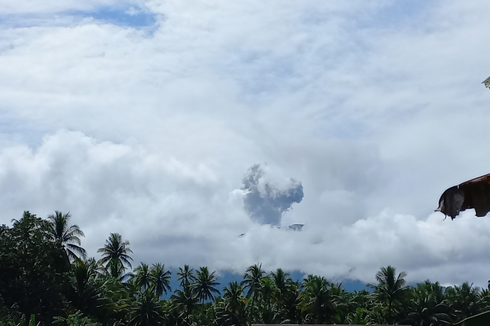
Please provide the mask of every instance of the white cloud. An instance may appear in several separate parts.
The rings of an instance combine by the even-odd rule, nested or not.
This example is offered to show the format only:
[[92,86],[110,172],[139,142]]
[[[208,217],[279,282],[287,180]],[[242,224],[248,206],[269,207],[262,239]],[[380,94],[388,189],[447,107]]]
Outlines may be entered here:
[[[118,232],[131,241],[136,261],[160,261],[168,265],[205,264],[213,268],[243,268],[260,261],[267,268],[281,267],[336,277],[352,277],[371,282],[378,268],[390,264],[409,273],[409,280],[420,281],[429,278],[447,283],[468,281],[486,285],[486,271],[475,267],[482,261],[490,222],[467,212],[454,221],[444,220],[441,214],[431,214],[441,193],[448,187],[487,172],[486,141],[489,137],[485,116],[490,93],[479,83],[490,75],[487,57],[490,45],[484,42],[489,10],[483,1],[434,3],[413,9],[405,19],[376,21],[392,12],[401,16],[397,2],[251,1],[244,2],[210,1],[190,4],[185,1],[126,2],[127,8],[143,8],[157,14],[156,30],[152,32],[87,20],[74,21],[58,12],[112,6],[113,2],[87,2],[82,6],[69,2],[47,3],[43,10],[26,2],[5,2],[3,13],[10,14],[40,11],[59,22],[55,25],[2,28],[0,34],[0,189],[4,195],[0,200],[4,210],[0,223],[7,223],[27,209],[44,217],[56,210],[69,211],[88,237],[82,242],[93,256],[110,232]],[[287,184],[292,176],[304,186],[304,200],[283,216],[282,224],[305,223],[302,232],[289,232],[253,223],[243,210],[241,181],[249,166],[268,163],[268,174],[277,185]]]

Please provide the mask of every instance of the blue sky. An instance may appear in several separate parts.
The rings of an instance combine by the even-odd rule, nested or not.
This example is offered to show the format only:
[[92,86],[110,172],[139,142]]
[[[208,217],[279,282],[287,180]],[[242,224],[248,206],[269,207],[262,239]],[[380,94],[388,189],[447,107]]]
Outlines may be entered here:
[[92,18],[99,21],[120,26],[125,26],[134,28],[151,27],[155,25],[157,21],[154,13],[148,12],[132,7],[127,8],[109,7],[99,7],[92,11],[69,11],[63,14],[86,18]]
[[4,28],[27,28],[43,26],[54,26],[79,25],[91,23],[100,24],[109,24],[121,27],[127,27],[151,31],[156,29],[157,21],[156,14],[133,7],[104,7],[96,7],[92,10],[69,10],[57,13],[33,12],[9,13],[0,13],[0,25]]
[[[483,1],[268,1],[248,0],[241,2],[214,0],[200,2],[145,0],[44,1],[40,2],[0,0],[0,187],[3,212],[0,223],[9,223],[26,209],[44,217],[56,210],[69,211],[87,236],[82,243],[93,257],[111,232],[118,232],[131,242],[136,262],[160,262],[175,268],[187,264],[240,273],[259,261],[267,271],[280,268],[322,275],[335,280],[346,278],[372,283],[377,269],[388,264],[407,272],[409,283],[431,279],[447,284],[469,281],[482,286],[488,281],[487,246],[490,241],[490,218],[477,218],[469,210],[452,222],[433,212],[444,189],[488,172],[487,140],[489,136],[486,119],[490,93],[481,83],[490,73],[485,33],[490,27],[488,5]],[[266,225],[272,216],[252,219],[253,203],[274,203],[274,223],[286,226],[296,223],[305,224],[300,233]],[[253,187],[254,202],[242,182],[249,169],[258,163],[264,170]],[[293,191],[301,185],[303,194],[301,201],[291,199]]]

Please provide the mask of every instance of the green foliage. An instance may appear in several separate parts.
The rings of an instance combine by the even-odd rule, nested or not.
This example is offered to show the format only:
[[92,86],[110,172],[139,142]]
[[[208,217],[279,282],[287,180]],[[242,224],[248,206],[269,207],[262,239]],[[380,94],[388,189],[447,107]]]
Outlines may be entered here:
[[159,298],[155,296],[153,292],[147,291],[142,292],[144,293],[139,294],[135,302],[130,306],[129,313],[131,317],[127,325],[130,326],[153,326],[161,325],[165,321],[164,312],[161,304]]
[[80,311],[76,311],[75,313],[70,315],[66,318],[59,316],[54,317],[53,322],[54,325],[65,326],[101,326],[101,324],[83,315]]
[[172,303],[172,309],[171,307],[172,312],[176,314],[177,319],[182,320],[180,321],[189,323],[192,313],[197,307],[199,300],[195,294],[190,286],[186,286],[180,290],[176,290],[171,297]]
[[71,303],[72,307],[82,312],[86,315],[95,317],[99,315],[100,308],[104,303],[104,299],[100,290],[100,286],[97,282],[97,278],[98,274],[97,270],[98,266],[94,259],[83,260],[79,258],[76,258],[71,265],[70,276],[69,278],[70,282],[70,286],[67,291],[67,296]]
[[33,314],[31,314],[29,321],[29,326],[36,326],[35,319],[35,315]]
[[304,290],[299,294],[300,300],[299,308],[301,309],[304,319],[308,323],[320,324],[330,322],[336,308],[331,290],[332,284],[323,277],[320,277],[312,275],[308,275],[303,282],[304,286]]
[[453,320],[458,322],[466,318],[477,314],[484,310],[485,306],[485,299],[482,295],[482,291],[477,287],[473,287],[473,285],[466,282],[459,286],[451,286],[446,288],[444,292],[445,301],[449,307],[450,313]]
[[201,267],[197,272],[192,288],[198,300],[203,303],[207,300],[214,301],[214,294],[220,294],[220,291],[216,288],[219,284],[215,275],[214,276],[214,272],[210,273],[207,267]]
[[223,298],[219,298],[216,302],[215,306],[216,314],[216,320],[219,325],[247,325],[247,321],[246,306],[247,301],[243,295],[244,288],[238,283],[236,282],[231,282],[228,287],[224,287],[224,294]]
[[376,298],[382,303],[386,304],[386,321],[389,323],[393,323],[396,315],[403,304],[409,290],[405,282],[406,273],[402,272],[397,275],[395,267],[390,266],[383,267],[377,272],[376,277],[378,284],[374,285]]
[[165,265],[158,263],[157,264],[153,264],[150,270],[150,276],[152,284],[152,287],[157,297],[162,297],[163,293],[167,294],[171,289],[170,284],[171,272],[165,269]]
[[123,241],[121,235],[117,233],[111,233],[104,246],[96,251],[102,254],[102,258],[99,260],[100,264],[104,266],[106,270],[109,275],[122,281],[126,278],[125,270],[127,268],[131,268],[131,262],[133,259],[128,255],[133,251],[129,248],[130,242],[127,240]]
[[426,282],[417,285],[412,291],[412,295],[410,301],[410,311],[408,314],[407,322],[421,326],[446,325],[451,324],[451,315],[450,308],[446,301],[443,288],[437,283],[432,283],[429,281],[424,281]]
[[[85,259],[83,247],[76,251],[70,244],[80,246],[78,236],[84,236],[78,226],[68,226],[69,215],[58,212],[44,220],[26,211],[21,219],[13,221],[12,227],[0,225],[0,326],[41,326],[54,324],[62,326],[103,326],[184,325],[243,326],[253,324],[306,324],[311,323],[360,324],[404,324],[418,326],[470,325],[488,317],[484,312],[490,310],[490,287],[482,290],[468,283],[443,288],[439,283],[427,281],[412,287],[406,285],[404,272],[398,273],[393,266],[383,267],[378,271],[372,293],[365,291],[351,293],[321,276],[309,275],[301,282],[295,282],[282,268],[268,274],[259,263],[251,266],[246,271],[241,282],[232,282],[225,287],[222,296],[218,289],[217,277],[204,266],[196,270],[184,265],[177,274],[180,286],[172,292],[170,285],[171,273],[160,263],[149,265],[143,262],[133,270],[134,274],[125,273],[131,265],[129,242],[113,232],[99,251],[102,256],[98,262],[93,258]],[[161,299],[164,293],[171,293],[170,299]]]
[[13,220],[13,228],[2,226],[0,230],[0,294],[6,307],[16,311],[20,313],[26,318],[33,313],[41,323],[50,323],[52,317],[63,312],[65,306],[64,289],[66,284],[69,267],[63,248],[59,243],[53,242],[49,234],[50,227],[48,222],[26,211],[20,220]]
[[243,278],[241,284],[247,291],[246,297],[251,299],[248,312],[249,316],[249,322],[252,323],[260,320],[257,315],[255,303],[260,297],[261,288],[262,286],[261,281],[262,277],[267,273],[261,268],[261,264],[256,264],[249,267],[246,271]]
[[190,265],[184,265],[183,269],[179,267],[178,278],[177,280],[180,282],[180,286],[183,288],[190,286],[190,284],[194,281],[195,277],[193,269],[188,266]]
[[84,235],[83,231],[76,225],[69,226],[69,222],[71,215],[69,212],[64,214],[56,210],[54,215],[49,215],[47,218],[49,222],[48,228],[48,233],[52,240],[64,248],[69,259],[73,260],[80,257],[82,258],[86,258],[86,253],[85,249],[81,247],[81,242],[79,237],[83,237]]
[[151,281],[150,271],[148,265],[144,263],[141,263],[140,266],[136,267],[134,270],[133,280],[135,284],[143,290],[147,290],[150,286],[152,282]]

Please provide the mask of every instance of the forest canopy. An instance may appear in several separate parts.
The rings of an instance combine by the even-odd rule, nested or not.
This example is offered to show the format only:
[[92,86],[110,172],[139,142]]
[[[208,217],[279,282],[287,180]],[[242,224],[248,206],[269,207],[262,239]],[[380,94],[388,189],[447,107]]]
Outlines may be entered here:
[[216,273],[203,266],[195,269],[187,265],[181,266],[176,274],[180,286],[174,289],[170,287],[171,271],[162,263],[132,265],[130,242],[117,233],[111,233],[99,249],[100,259],[87,258],[80,239],[84,234],[77,225],[70,225],[70,214],[58,212],[44,219],[26,211],[19,220],[12,220],[12,226],[0,225],[0,325],[27,325],[34,323],[40,325],[247,325],[254,323],[276,324],[283,323],[300,324],[325,323],[348,324],[402,324],[424,326],[449,325],[490,310],[490,294],[488,289],[480,289],[467,282],[457,286],[444,287],[437,282],[427,281],[413,285],[407,284],[405,271],[398,272],[394,266],[381,267],[375,276],[376,282],[369,285],[373,291],[348,292],[338,283],[331,282],[322,276],[308,275],[301,281],[295,281],[285,270],[265,271],[259,263],[247,268],[241,281],[227,283],[222,291]]

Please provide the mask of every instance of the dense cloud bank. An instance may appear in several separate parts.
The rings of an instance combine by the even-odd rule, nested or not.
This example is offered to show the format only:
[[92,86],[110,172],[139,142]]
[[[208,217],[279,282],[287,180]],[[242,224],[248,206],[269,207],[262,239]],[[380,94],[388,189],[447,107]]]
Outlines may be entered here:
[[[443,189],[488,172],[487,143],[490,136],[486,121],[490,92],[479,83],[490,75],[488,64],[489,42],[484,42],[490,10],[484,1],[427,2],[367,1],[342,2],[226,1],[204,2],[192,7],[181,1],[114,1],[48,2],[27,8],[23,2],[5,0],[0,7],[4,25],[0,32],[0,182],[1,223],[9,223],[26,209],[43,217],[57,210],[72,212],[73,220],[86,234],[83,244],[93,256],[111,232],[118,232],[131,242],[135,261],[158,262],[177,267],[186,264],[239,271],[259,261],[269,270],[279,267],[336,278],[356,278],[370,283],[381,266],[392,265],[408,273],[408,281],[438,280],[448,283],[467,281],[487,285],[486,251],[490,241],[490,218],[477,218],[469,210],[453,221],[445,220],[442,214],[433,213]],[[153,26],[125,26],[99,14],[112,6],[116,12],[145,13],[155,18]],[[305,224],[301,232],[288,232],[282,227],[297,223]]]
[[[333,204],[333,198],[340,200],[343,194],[323,195],[331,200],[322,202],[317,196],[316,203],[309,203],[307,209],[300,209],[306,201],[284,215],[287,224],[303,220],[305,224],[301,232],[291,232],[252,221],[243,209],[247,192],[227,189],[227,182],[219,176],[218,171],[204,165],[192,166],[160,154],[150,152],[135,142],[120,143],[100,142],[79,132],[64,131],[45,137],[41,146],[34,150],[22,145],[6,145],[0,153],[0,163],[3,168],[0,177],[1,203],[4,208],[3,223],[18,217],[24,209],[45,216],[55,210],[71,211],[74,222],[84,230],[87,236],[82,242],[92,256],[111,232],[119,232],[131,242],[136,261],[161,261],[176,267],[186,264],[207,265],[214,269],[224,269],[239,272],[259,260],[266,269],[282,268],[324,275],[335,279],[350,278],[369,282],[380,266],[391,264],[409,272],[409,279],[433,278],[442,282],[485,281],[479,278],[479,268],[467,269],[471,262],[483,260],[486,254],[486,245],[490,240],[490,219],[473,217],[470,211],[451,222],[438,213],[431,214],[428,219],[418,219],[414,216],[396,213],[387,209],[374,216],[366,216],[350,222],[328,214]],[[339,204],[339,211],[356,203],[350,195],[344,195],[343,202]],[[300,190],[299,184],[283,178],[284,184]],[[258,172],[261,166],[254,165],[247,175]],[[318,216],[309,216],[305,213],[316,211],[326,212]],[[310,177],[305,184],[315,186]],[[267,166],[268,173],[272,174],[273,167]],[[440,270],[452,271],[448,275]]]

